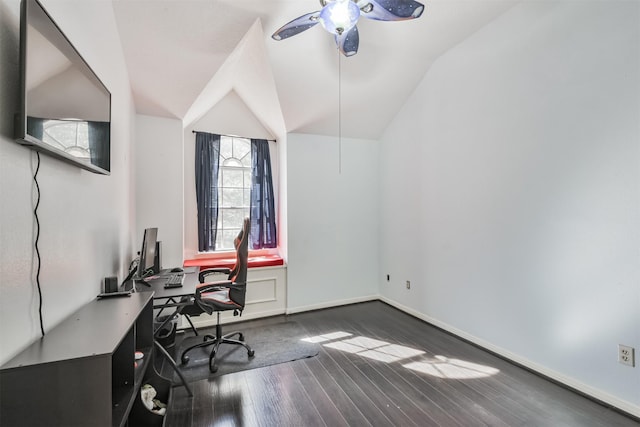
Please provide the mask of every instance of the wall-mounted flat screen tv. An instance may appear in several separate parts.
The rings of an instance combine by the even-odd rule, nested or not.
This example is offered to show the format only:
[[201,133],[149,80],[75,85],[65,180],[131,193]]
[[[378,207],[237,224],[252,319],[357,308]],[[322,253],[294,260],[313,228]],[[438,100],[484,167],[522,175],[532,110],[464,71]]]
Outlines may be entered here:
[[20,59],[21,101],[20,110],[16,116],[15,137],[19,143],[96,173],[110,174],[111,94],[85,61],[44,8],[37,0],[21,0]]

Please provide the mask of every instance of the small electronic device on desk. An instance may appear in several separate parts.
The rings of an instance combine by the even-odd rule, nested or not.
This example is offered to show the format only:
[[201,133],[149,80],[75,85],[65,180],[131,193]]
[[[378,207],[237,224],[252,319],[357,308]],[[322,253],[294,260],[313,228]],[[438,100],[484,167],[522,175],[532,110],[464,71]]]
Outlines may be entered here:
[[130,296],[132,292],[132,289],[119,291],[118,288],[118,282],[117,277],[113,276],[114,277],[105,277],[104,281],[103,292],[97,295],[98,299],[118,297],[126,296]]

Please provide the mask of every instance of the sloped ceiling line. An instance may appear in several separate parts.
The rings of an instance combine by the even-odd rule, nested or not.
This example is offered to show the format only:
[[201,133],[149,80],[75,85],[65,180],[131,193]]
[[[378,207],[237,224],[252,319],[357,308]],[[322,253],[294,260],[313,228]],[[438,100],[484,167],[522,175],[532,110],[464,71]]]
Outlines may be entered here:
[[342,61],[342,104],[337,103],[337,55],[334,41],[321,29],[313,29],[281,42],[274,42],[269,36],[286,22],[319,6],[316,0],[218,0],[214,1],[182,0],[145,1],[141,0],[113,0],[113,6],[128,69],[137,112],[148,115],[182,119],[185,124],[193,123],[233,88],[264,125],[277,139],[289,132],[337,136],[339,107],[343,137],[377,139],[417,86],[430,66],[438,57],[513,6],[518,0],[479,0],[474,2],[457,0],[433,0],[425,2],[426,10],[420,19],[403,22],[381,22],[366,20],[359,24],[360,46],[358,55]]

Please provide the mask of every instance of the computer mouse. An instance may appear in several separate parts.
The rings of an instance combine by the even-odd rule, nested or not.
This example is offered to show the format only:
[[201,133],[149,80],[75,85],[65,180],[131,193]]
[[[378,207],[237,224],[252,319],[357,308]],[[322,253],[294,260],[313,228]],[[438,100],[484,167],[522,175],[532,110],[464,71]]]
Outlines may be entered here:
[[172,267],[171,272],[177,273],[175,272],[183,272],[183,269],[178,267],[174,268],[173,269]]

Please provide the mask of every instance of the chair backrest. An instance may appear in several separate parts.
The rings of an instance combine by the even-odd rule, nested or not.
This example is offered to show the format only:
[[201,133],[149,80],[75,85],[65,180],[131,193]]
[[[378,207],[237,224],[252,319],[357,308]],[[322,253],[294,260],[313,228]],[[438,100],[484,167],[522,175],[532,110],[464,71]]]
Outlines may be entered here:
[[248,256],[248,244],[251,226],[250,218],[245,218],[243,222],[243,227],[234,241],[234,245],[236,248],[236,263],[229,277],[236,287],[231,288],[229,297],[236,303],[243,307],[245,303],[246,287],[247,274]]
[[247,275],[248,255],[248,245],[251,223],[249,218],[245,218],[243,222],[243,227],[236,238],[234,240],[234,245],[236,248],[236,263],[229,277],[234,283],[245,283]]

